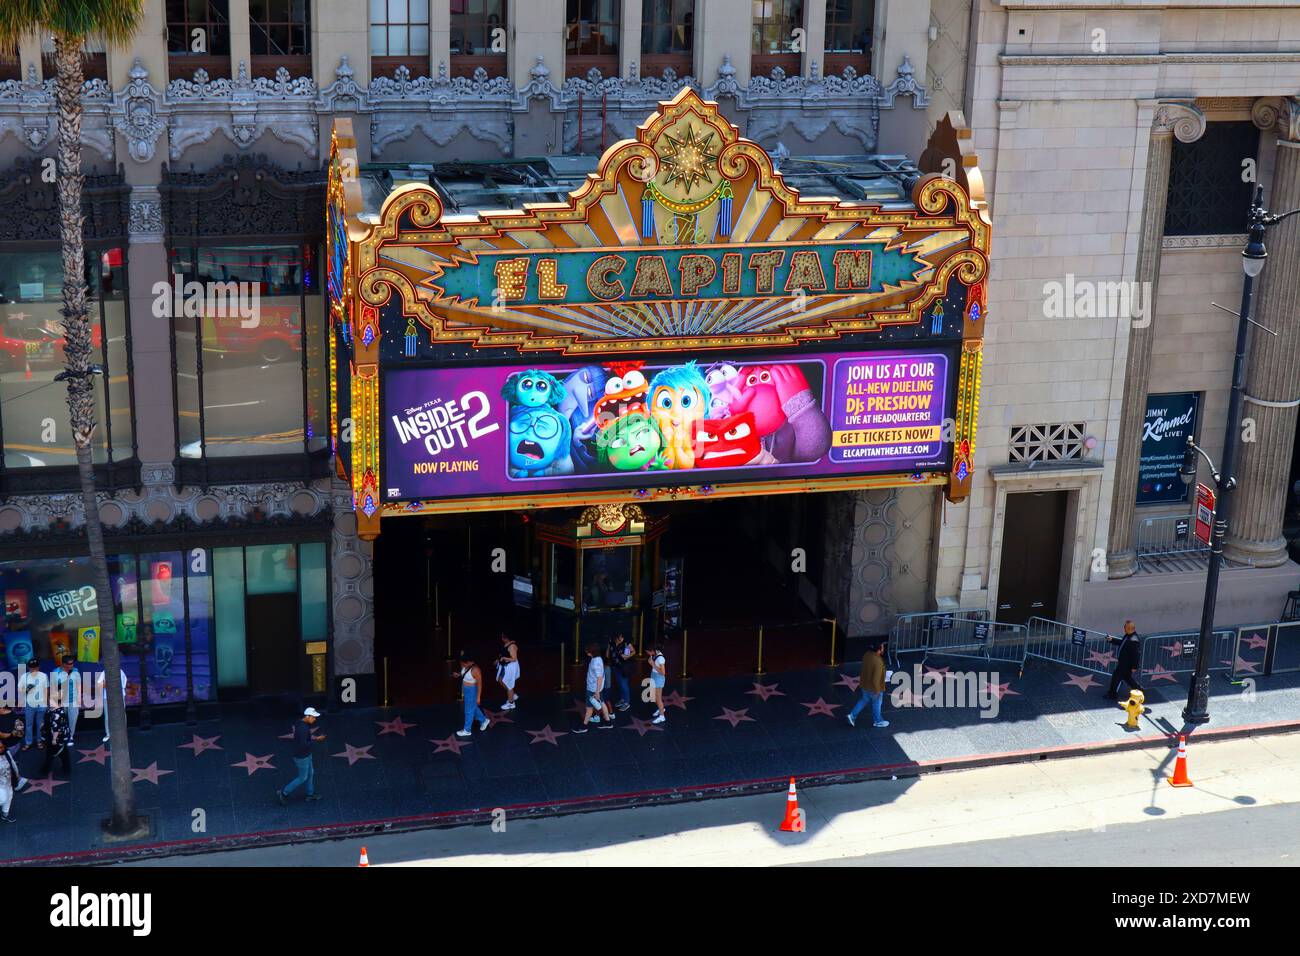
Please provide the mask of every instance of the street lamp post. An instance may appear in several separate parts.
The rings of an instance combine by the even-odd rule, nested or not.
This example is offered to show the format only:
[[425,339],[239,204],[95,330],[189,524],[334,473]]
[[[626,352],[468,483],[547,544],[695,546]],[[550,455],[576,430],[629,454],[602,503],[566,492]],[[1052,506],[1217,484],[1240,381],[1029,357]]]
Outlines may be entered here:
[[1198,455],[1206,460],[1219,493],[1212,530],[1209,561],[1195,668],[1183,717],[1185,723],[1195,725],[1208,722],[1210,656],[1219,577],[1223,555],[1223,550],[1236,482],[1234,472],[1244,386],[1247,336],[1254,281],[1262,271],[1268,255],[1264,242],[1267,228],[1297,213],[1300,209],[1279,215],[1270,214],[1263,208],[1263,188],[1258,187],[1250,209],[1247,244],[1242,254],[1244,278],[1222,460],[1222,471],[1217,470],[1209,456],[1188,437],[1180,478],[1188,484],[1195,480]]

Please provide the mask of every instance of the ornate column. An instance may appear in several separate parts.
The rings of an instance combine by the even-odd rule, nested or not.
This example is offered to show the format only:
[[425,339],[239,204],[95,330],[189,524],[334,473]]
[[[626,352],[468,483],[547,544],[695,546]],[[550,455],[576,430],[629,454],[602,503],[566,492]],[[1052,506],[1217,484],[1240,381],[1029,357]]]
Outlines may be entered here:
[[1116,462],[1109,529],[1107,561],[1110,579],[1128,577],[1136,571],[1135,512],[1142,438],[1155,327],[1154,307],[1159,277],[1173,138],[1189,144],[1200,138],[1206,127],[1205,115],[1189,101],[1162,101],[1155,106],[1149,141],[1135,280],[1151,292],[1152,313],[1143,327],[1130,324],[1120,428],[1115,457]]
[[[1242,436],[1225,436],[1225,440],[1242,440],[1239,464],[1235,470],[1238,484],[1224,554],[1230,560],[1262,567],[1277,567],[1289,559],[1282,531],[1285,506],[1289,494],[1290,474],[1300,392],[1300,229],[1300,217],[1294,217],[1272,228],[1267,235],[1268,261],[1257,285],[1252,318],[1277,333],[1276,337],[1252,328],[1250,333]],[[1258,100],[1251,116],[1261,129],[1276,130],[1278,138],[1272,186],[1266,194],[1267,209],[1278,214],[1300,207],[1300,97]]]

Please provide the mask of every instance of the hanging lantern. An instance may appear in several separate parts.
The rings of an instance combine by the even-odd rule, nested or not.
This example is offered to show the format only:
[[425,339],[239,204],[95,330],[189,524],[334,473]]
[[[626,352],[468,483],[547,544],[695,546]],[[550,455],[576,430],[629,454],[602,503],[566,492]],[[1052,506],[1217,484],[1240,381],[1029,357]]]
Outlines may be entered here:
[[655,199],[653,185],[651,184],[646,187],[641,200],[641,233],[644,238],[653,239],[655,235],[654,207]]
[[406,357],[413,357],[417,354],[418,346],[418,336],[414,318],[409,318],[405,332],[404,347],[404,353]]
[[941,300],[936,302],[931,313],[930,335],[941,335],[943,331],[943,323],[945,315],[942,302]]

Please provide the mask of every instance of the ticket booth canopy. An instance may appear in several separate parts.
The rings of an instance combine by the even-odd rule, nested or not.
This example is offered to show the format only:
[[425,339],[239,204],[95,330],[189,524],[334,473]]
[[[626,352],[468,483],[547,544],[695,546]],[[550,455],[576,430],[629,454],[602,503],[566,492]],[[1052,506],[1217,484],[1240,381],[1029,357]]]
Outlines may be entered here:
[[340,473],[351,485],[361,535],[374,538],[384,517],[440,512],[620,504],[679,498],[921,485],[940,487],[955,502],[969,493],[976,426],[990,231],[979,170],[960,113],[944,118],[916,164],[903,157],[844,157],[820,163],[814,186],[852,196],[806,195],[791,185],[811,163],[787,157],[783,169],[691,88],[685,88],[639,126],[636,137],[614,144],[581,177],[563,175],[579,159],[519,162],[491,178],[506,195],[554,199],[496,210],[447,185],[459,170],[361,167],[348,119],[335,120],[330,160],[328,283],[333,323],[331,422]]

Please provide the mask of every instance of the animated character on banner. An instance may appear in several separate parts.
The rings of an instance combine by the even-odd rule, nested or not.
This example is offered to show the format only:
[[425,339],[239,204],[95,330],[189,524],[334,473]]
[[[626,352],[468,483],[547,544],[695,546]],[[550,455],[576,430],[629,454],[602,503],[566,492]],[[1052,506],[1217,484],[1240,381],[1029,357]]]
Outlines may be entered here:
[[730,404],[740,397],[740,372],[735,366],[725,363],[719,363],[712,366],[706,371],[705,378],[711,392],[709,408],[707,417],[711,419],[722,419],[728,417]]
[[513,407],[510,418],[508,451],[509,473],[512,478],[523,478],[570,474],[574,470],[570,452],[572,431],[568,419],[548,405],[533,407],[520,405]]
[[584,474],[596,470],[597,462],[595,409],[598,401],[604,396],[605,385],[608,374],[602,366],[594,365],[583,367],[569,374],[562,384],[566,395],[556,409],[569,419],[572,433],[571,451],[575,469]]
[[511,406],[540,407],[548,405],[559,407],[567,395],[565,388],[551,373],[534,369],[511,374],[507,379],[502,389],[502,396]]
[[754,413],[747,411],[725,418],[694,421],[694,451],[696,468],[718,468],[777,463],[775,457],[763,447],[757,428]]
[[711,394],[709,386],[693,360],[683,365],[666,368],[656,374],[650,384],[650,397],[651,413],[666,442],[666,464],[673,469],[688,469],[694,466],[694,453],[692,442],[695,422],[704,419]]
[[597,441],[599,462],[603,470],[630,471],[663,469],[667,467],[665,463],[665,442],[659,427],[653,419],[643,413],[632,413],[618,419],[608,427],[601,430]]
[[746,411],[753,413],[763,448],[771,454],[778,463],[809,462],[818,460],[829,450],[831,442],[831,428],[802,371],[793,363],[768,366],[749,366],[742,368],[739,380],[739,397],[729,404],[729,411],[734,416]]
[[645,413],[646,409],[644,399],[650,387],[642,371],[644,361],[610,362],[606,367],[612,376],[604,384],[604,396],[596,402],[593,417],[598,428],[603,429],[619,418],[635,412]]

